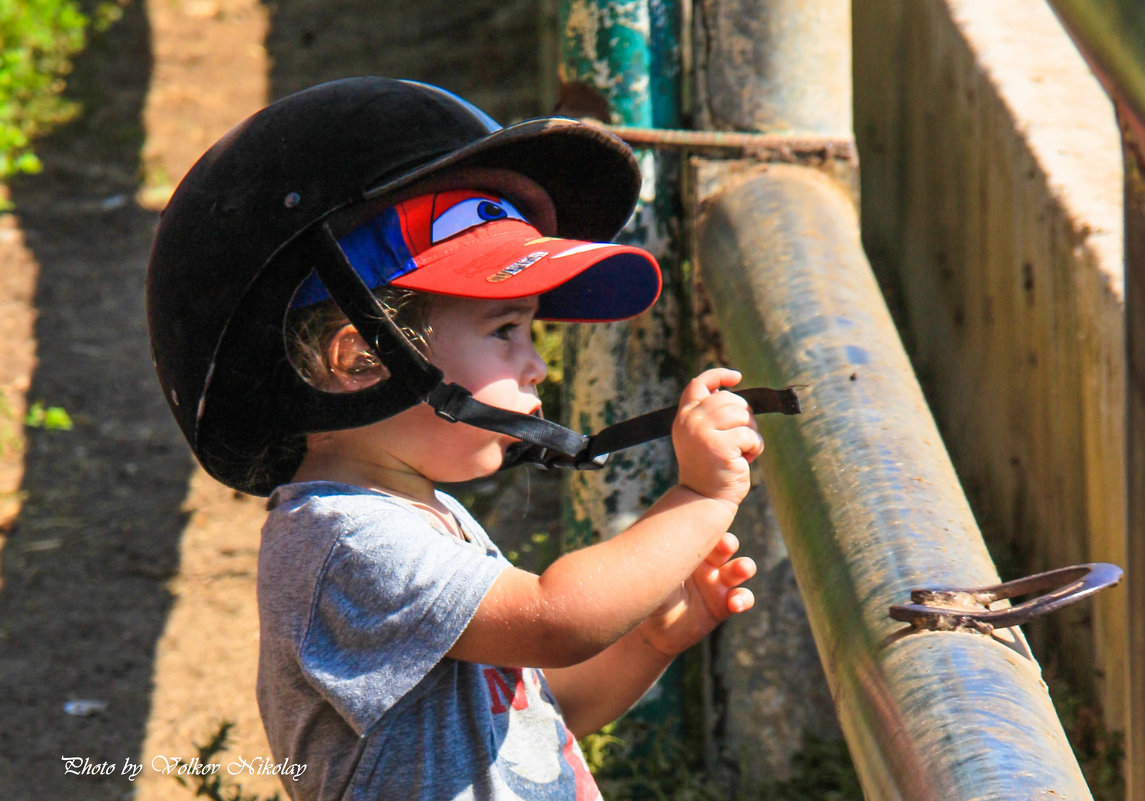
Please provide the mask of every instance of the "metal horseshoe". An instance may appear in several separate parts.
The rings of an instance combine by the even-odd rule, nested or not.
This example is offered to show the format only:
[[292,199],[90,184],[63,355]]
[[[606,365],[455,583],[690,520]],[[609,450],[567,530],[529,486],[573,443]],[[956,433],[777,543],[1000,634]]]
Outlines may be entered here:
[[[946,631],[970,628],[987,634],[995,629],[1019,625],[1076,602],[1120,581],[1123,572],[1120,567],[1107,563],[1088,563],[1049,571],[991,586],[976,588],[953,588],[943,587],[911,589],[911,604],[890,606],[889,614],[892,619],[909,623],[916,629]],[[989,607],[994,602],[1032,593],[1043,593],[1011,607],[993,610]]]

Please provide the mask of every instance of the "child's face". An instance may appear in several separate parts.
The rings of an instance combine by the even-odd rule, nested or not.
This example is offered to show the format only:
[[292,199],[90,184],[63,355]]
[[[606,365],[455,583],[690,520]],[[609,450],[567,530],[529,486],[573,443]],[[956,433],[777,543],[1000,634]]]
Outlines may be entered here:
[[[465,386],[482,403],[530,415],[541,408],[536,386],[546,377],[547,367],[532,343],[531,326],[538,304],[537,297],[508,300],[483,300],[439,296],[434,302],[428,315],[432,332],[429,360],[443,371],[445,381]],[[392,419],[401,442],[391,437],[387,445],[401,460],[434,482],[457,482],[491,474],[500,467],[506,448],[515,441],[510,437],[459,423],[450,423],[436,416],[430,408],[422,404]]]

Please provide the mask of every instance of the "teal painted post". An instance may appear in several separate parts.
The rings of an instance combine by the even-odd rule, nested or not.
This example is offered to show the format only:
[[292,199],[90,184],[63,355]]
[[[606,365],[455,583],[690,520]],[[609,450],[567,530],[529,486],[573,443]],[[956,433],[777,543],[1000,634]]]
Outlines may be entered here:
[[[618,240],[648,249],[658,258],[665,276],[664,294],[652,311],[634,320],[604,325],[570,326],[566,333],[564,392],[564,411],[569,425],[583,431],[595,430],[635,414],[675,403],[682,383],[680,317],[681,302],[678,161],[671,155],[637,150],[645,180],[637,208]],[[560,74],[562,82],[590,84],[608,100],[615,122],[635,126],[671,126],[679,122],[677,61],[678,36],[673,4],[661,2],[613,2],[609,0],[563,0],[560,19],[562,28]],[[566,494],[566,543],[573,547],[611,536],[626,528],[651,501],[675,480],[670,444],[662,442],[619,454],[605,472],[574,474]]]
[[[682,240],[677,155],[637,150],[644,178],[641,198],[633,216],[617,240],[645,248],[656,256],[664,273],[664,291],[656,306],[638,319],[611,324],[570,326],[565,333],[563,407],[567,425],[586,433],[647,411],[676,404],[685,378],[681,265]],[[614,123],[646,127],[678,127],[680,118],[679,13],[672,0],[562,0],[560,11],[561,39],[561,82],[588,84],[608,100]],[[663,440],[615,455],[603,472],[576,472],[567,479],[564,496],[564,548],[571,549],[613,536],[634,522],[652,501],[675,482],[676,470],[670,441]],[[682,714],[682,670],[675,666],[649,693],[634,713],[654,722],[680,721]]]

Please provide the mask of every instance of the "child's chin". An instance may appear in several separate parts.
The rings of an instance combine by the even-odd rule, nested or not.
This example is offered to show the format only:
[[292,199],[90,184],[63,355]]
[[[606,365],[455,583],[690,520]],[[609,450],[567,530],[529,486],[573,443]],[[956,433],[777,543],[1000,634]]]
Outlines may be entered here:
[[504,448],[500,448],[489,454],[481,454],[480,458],[469,460],[464,464],[456,462],[450,465],[439,473],[433,480],[440,483],[461,483],[488,477],[497,473],[500,469],[503,462]]

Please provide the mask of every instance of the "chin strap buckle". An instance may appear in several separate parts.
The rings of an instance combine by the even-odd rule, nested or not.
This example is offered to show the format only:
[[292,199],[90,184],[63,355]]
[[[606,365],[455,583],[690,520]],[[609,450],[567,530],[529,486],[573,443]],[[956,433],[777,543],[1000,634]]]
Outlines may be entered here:
[[436,415],[452,423],[459,422],[468,402],[472,400],[472,395],[468,390],[457,384],[439,382],[429,393],[425,399],[426,403],[432,407]]

